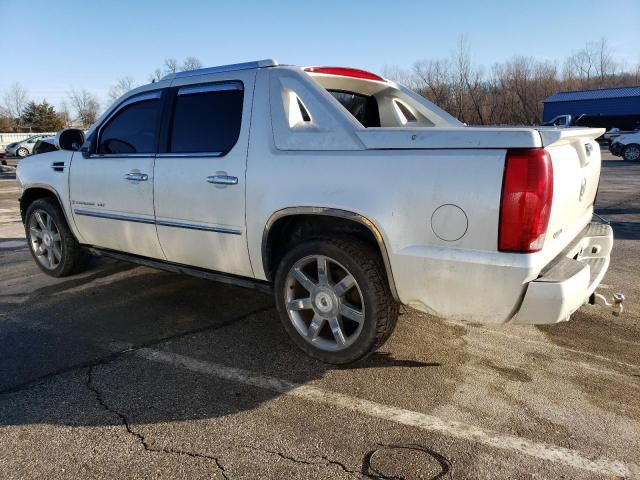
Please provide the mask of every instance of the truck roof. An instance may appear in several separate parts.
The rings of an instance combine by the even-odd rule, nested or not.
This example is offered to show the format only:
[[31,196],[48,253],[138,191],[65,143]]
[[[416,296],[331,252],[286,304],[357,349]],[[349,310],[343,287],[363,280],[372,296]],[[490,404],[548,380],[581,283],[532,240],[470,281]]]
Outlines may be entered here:
[[182,78],[216,73],[220,73],[243,70],[278,66],[279,64],[277,60],[271,59],[260,60],[240,63],[216,66],[179,72],[169,74],[162,78],[162,80],[167,80],[177,78]]

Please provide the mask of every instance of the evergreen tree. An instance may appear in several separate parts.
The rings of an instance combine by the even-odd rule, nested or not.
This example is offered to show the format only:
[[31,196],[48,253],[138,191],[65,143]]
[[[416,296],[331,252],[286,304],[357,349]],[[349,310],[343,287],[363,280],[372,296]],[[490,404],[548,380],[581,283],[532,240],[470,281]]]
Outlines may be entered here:
[[61,119],[56,112],[54,107],[43,100],[42,103],[37,103],[33,101],[29,102],[21,116],[21,122],[23,126],[30,127],[32,132],[54,132],[62,129],[64,125]]

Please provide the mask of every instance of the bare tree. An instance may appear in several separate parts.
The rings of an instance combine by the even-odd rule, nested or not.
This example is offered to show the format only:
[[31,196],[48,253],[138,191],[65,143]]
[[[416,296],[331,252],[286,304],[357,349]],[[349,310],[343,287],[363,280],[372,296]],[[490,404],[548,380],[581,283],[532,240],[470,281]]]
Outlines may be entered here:
[[596,48],[597,56],[596,71],[600,81],[600,86],[604,86],[608,78],[615,76],[616,70],[618,65],[614,57],[613,51],[605,37],[603,38],[597,43]]
[[588,42],[583,48],[575,52],[566,59],[564,69],[565,79],[570,81],[577,80],[577,88],[591,88],[593,81],[593,77],[597,74],[598,54],[598,49],[596,44],[592,42]]
[[3,114],[14,119],[19,119],[24,111],[24,110],[29,102],[28,93],[21,85],[22,84],[15,82],[17,83],[12,84],[3,96],[2,105]]
[[425,60],[417,62],[414,66],[414,71],[416,76],[417,92],[435,103],[447,111],[452,111],[453,103],[453,80],[450,62],[446,59],[438,60]]
[[182,72],[183,71],[189,71],[198,69],[202,68],[202,63],[197,58],[193,56],[188,56],[184,61],[181,67]]
[[167,58],[169,59],[165,59],[164,64],[166,74],[175,73],[178,71],[178,64],[177,60],[172,58]]
[[135,83],[133,79],[129,76],[125,76],[118,80],[115,84],[111,86],[107,95],[109,105],[116,100],[125,93],[126,93],[135,87]]
[[96,121],[100,108],[99,102],[96,96],[84,89],[77,91],[79,90],[72,89],[68,96],[68,100],[76,114],[76,118],[85,128],[90,126]]
[[160,81],[164,76],[163,72],[160,68],[156,68],[153,73],[149,76],[149,80],[152,84],[153,83]]
[[414,73],[411,71],[395,65],[385,65],[381,71],[383,77],[390,80],[394,81],[404,86],[411,88],[417,88],[418,86],[415,81],[416,79]]
[[63,100],[60,104],[58,111],[58,115],[64,125],[64,127],[68,127],[71,123],[72,119],[71,120],[71,115],[66,101]]

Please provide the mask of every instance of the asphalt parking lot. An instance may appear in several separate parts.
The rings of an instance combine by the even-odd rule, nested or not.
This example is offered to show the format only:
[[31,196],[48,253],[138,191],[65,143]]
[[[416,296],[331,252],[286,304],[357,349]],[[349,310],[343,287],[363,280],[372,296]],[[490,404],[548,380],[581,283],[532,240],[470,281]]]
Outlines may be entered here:
[[601,292],[623,291],[627,297],[624,316],[616,317],[597,307],[584,307],[567,323],[541,327],[491,326],[451,323],[410,310],[404,311],[394,335],[382,350],[365,361],[346,368],[334,368],[309,359],[293,346],[280,326],[270,297],[256,292],[97,258],[83,275],[59,280],[44,276],[31,259],[19,219],[15,181],[11,173],[0,174],[0,478],[226,478],[324,478],[437,479],[557,478],[586,479],[640,478],[640,164],[605,160],[597,209],[614,227],[616,242],[611,266]]

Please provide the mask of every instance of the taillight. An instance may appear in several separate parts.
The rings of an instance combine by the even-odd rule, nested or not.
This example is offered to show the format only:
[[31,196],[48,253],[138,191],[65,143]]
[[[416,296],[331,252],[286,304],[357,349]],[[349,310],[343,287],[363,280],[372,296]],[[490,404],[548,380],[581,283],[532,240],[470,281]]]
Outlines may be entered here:
[[341,76],[357,78],[368,80],[385,81],[383,78],[373,73],[358,69],[346,67],[308,67],[303,69],[306,72]]
[[553,195],[553,173],[551,157],[545,149],[511,149],[507,151],[501,199],[498,246],[498,250],[505,252],[533,253],[542,249],[549,221]]

